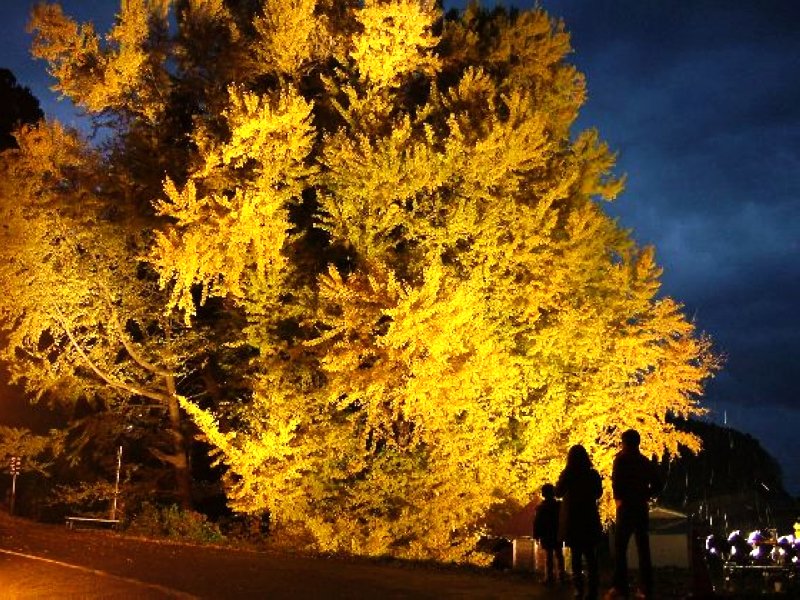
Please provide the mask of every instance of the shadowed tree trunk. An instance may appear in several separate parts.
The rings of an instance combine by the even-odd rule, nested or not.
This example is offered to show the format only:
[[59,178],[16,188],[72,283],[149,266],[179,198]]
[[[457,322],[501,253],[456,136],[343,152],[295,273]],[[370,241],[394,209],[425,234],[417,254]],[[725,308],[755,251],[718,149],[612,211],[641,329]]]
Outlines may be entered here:
[[185,436],[183,431],[182,420],[176,388],[174,375],[166,376],[167,397],[167,404],[171,433],[173,441],[173,454],[169,461],[173,465],[176,482],[176,491],[180,505],[185,509],[191,508],[192,502],[192,490]]

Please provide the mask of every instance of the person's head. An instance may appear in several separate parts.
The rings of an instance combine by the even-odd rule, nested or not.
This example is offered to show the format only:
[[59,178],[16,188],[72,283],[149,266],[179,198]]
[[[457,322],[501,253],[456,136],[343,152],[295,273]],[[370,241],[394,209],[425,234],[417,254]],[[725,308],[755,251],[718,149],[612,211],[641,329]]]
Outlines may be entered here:
[[638,449],[641,440],[640,435],[635,429],[629,429],[622,433],[621,438],[623,448],[633,450]]
[[567,467],[571,469],[587,470],[592,467],[591,460],[586,450],[582,445],[578,444],[571,447],[567,456]]
[[542,485],[541,494],[544,499],[551,499],[555,497],[555,489],[553,485],[549,483]]

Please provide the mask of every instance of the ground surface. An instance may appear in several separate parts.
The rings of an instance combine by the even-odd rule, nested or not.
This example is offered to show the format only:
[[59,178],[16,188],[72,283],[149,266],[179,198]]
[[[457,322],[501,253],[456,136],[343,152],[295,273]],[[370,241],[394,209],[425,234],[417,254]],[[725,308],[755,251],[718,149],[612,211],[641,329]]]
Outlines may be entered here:
[[559,600],[572,597],[569,588],[548,589],[540,585],[530,576],[506,573],[414,566],[349,559],[331,559],[185,545],[134,539],[107,532],[69,531],[62,527],[35,523],[2,514],[0,518],[0,599],[30,599],[108,598],[119,599],[202,598],[217,599],[342,599],[459,598],[548,599]]
[[[62,526],[47,525],[8,516],[0,511],[0,600],[35,599],[133,599],[194,598],[231,600],[246,599],[426,599],[431,598],[565,600],[573,597],[570,586],[545,587],[531,574],[413,565],[356,559],[329,558],[274,552],[258,552],[148,540],[102,531],[71,531]],[[658,600],[674,600],[685,597],[688,591],[688,572],[679,570],[660,570],[655,573]],[[608,589],[611,565],[605,563],[601,578],[601,589]]]

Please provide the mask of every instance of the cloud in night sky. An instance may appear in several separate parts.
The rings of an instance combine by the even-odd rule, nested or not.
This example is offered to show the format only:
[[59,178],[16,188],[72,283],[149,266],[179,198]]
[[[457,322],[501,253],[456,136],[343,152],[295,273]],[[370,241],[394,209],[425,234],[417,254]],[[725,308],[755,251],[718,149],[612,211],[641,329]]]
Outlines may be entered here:
[[[553,17],[562,17],[572,36],[574,51],[570,58],[587,76],[589,99],[579,119],[578,128],[594,127],[619,155],[618,172],[628,174],[627,191],[607,208],[640,244],[654,244],[659,263],[664,267],[663,292],[681,301],[700,329],[709,333],[727,360],[724,372],[709,385],[707,402],[719,421],[726,414],[730,425],[757,436],[784,466],[788,488],[800,495],[800,468],[794,450],[800,426],[796,365],[800,352],[800,24],[800,3],[796,0],[540,0]],[[68,123],[78,123],[68,102],[56,103],[42,64],[28,59],[29,36],[23,32],[29,3],[15,0],[11,8],[4,2],[0,34],[7,41],[0,52],[0,67],[7,67],[41,99],[44,112]],[[94,19],[100,32],[108,28],[118,3],[110,1],[66,0],[65,11],[81,20]],[[463,7],[465,3],[449,0],[445,8]],[[527,8],[533,1],[505,2]]]
[[795,451],[800,422],[796,372],[800,346],[800,94],[800,3],[790,0],[693,1],[681,0],[667,2],[554,0],[543,5],[552,15],[563,17],[573,37],[573,60],[587,76],[589,98],[578,125],[595,127],[619,154],[618,169],[628,175],[627,192],[608,208],[641,244],[655,244],[658,260],[664,268],[663,291],[683,302],[699,328],[711,334],[718,350],[726,356],[725,370],[709,385],[707,402],[715,419],[755,435],[783,464],[788,488],[800,493],[800,466]]

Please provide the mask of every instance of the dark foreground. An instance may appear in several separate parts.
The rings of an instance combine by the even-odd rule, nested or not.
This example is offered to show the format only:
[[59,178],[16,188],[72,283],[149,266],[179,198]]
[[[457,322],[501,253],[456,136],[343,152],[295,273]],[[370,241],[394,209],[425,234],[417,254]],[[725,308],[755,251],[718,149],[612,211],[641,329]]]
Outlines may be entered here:
[[69,531],[64,528],[11,518],[2,513],[0,517],[0,597],[4,599],[53,598],[108,598],[121,599],[200,598],[219,599],[412,598],[497,598],[522,599],[551,598],[555,600],[572,597],[569,588],[549,589],[536,583],[532,577],[515,574],[403,565],[396,562],[386,563],[354,559],[331,559],[177,544],[129,538],[111,533],[92,531]]

